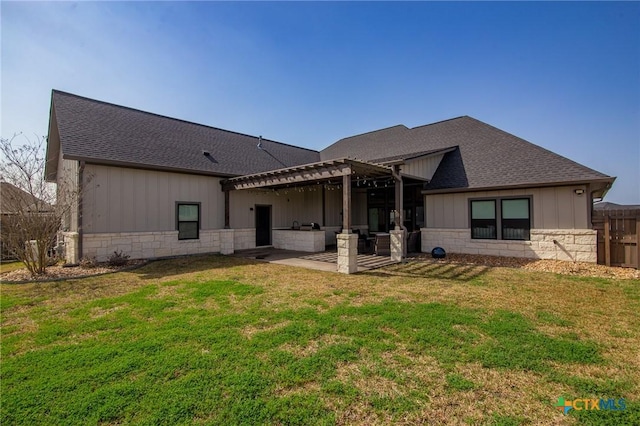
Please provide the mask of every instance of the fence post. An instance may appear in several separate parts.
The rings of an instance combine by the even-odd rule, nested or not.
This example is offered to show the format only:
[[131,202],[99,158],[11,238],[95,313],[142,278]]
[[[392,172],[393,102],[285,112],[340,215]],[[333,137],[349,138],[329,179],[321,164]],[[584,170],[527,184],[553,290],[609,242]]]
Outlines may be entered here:
[[604,218],[604,232],[605,254],[605,265],[609,267],[611,263],[610,242],[610,219],[609,214],[606,214]]
[[640,215],[639,213],[636,217],[636,223],[635,221],[636,231],[636,258],[637,256],[636,263],[636,269],[640,270]]

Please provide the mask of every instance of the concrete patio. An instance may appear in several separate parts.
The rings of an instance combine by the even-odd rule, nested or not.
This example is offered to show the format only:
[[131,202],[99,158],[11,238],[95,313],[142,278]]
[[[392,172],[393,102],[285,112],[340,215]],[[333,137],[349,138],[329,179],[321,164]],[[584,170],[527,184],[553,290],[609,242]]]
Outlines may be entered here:
[[[337,251],[327,251],[319,253],[313,253],[276,249],[267,247],[238,251],[237,250],[233,256],[262,261],[270,263],[280,264],[324,271],[337,272],[337,263],[338,255]],[[397,263],[391,260],[391,256],[382,256],[359,254],[357,257],[357,271],[360,272],[379,268]]]

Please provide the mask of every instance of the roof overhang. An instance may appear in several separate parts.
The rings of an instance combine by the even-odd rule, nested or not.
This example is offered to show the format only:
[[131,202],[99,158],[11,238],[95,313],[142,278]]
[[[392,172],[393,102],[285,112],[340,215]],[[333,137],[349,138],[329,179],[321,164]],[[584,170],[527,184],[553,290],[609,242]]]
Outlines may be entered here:
[[439,155],[443,155],[449,152],[453,151],[459,147],[457,146],[419,152],[411,153],[378,159],[374,160],[376,163],[388,166],[399,165],[404,164],[408,161],[411,161],[430,157]]
[[517,184],[513,185],[507,185],[484,187],[475,187],[471,188],[467,187],[457,188],[446,188],[420,191],[424,195],[428,195],[452,193],[491,191],[513,189],[538,188],[543,187],[553,187],[579,185],[591,185],[591,190],[596,197],[603,197],[611,187],[616,178],[617,177],[606,177],[606,178],[586,180],[550,182]]
[[384,165],[351,159],[336,159],[285,168],[248,175],[230,178],[221,182],[224,191],[266,188],[274,189],[299,186],[303,186],[325,182],[344,176],[353,176],[358,179],[374,179],[393,176],[394,172],[392,168]]

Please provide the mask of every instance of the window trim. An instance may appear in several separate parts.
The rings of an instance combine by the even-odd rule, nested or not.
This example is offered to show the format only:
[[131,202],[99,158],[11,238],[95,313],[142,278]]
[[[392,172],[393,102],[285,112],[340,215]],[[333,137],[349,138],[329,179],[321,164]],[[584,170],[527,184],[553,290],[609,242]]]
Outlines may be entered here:
[[[515,195],[511,196],[504,196],[486,197],[468,198],[468,222],[472,241],[473,240],[490,240],[497,241],[495,240],[508,241],[530,241],[531,233],[529,232],[529,240],[504,239],[502,233],[503,226],[502,221],[503,220],[502,213],[502,200],[528,199],[529,209],[529,231],[533,228],[534,219],[533,214],[533,195]],[[496,238],[474,238],[472,228],[472,201],[495,201],[496,211]]]
[[[201,226],[201,202],[179,201],[175,201],[175,228],[178,232],[178,240],[199,240],[199,233]],[[198,212],[198,221],[179,221],[179,207],[182,205],[193,205],[197,206]],[[197,223],[196,233],[196,237],[180,238],[180,229],[179,227],[180,223]]]

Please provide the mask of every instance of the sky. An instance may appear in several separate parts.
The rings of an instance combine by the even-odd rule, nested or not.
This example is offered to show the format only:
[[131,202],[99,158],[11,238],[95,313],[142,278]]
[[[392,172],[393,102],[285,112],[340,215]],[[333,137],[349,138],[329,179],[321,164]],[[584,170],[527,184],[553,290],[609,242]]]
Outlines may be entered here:
[[172,2],[0,2],[1,40],[0,133],[5,139],[20,131],[27,135],[47,135],[51,91],[52,89],[313,149],[320,150],[342,138],[399,124],[414,127],[467,114],[617,179],[605,201],[640,205],[640,2]]

